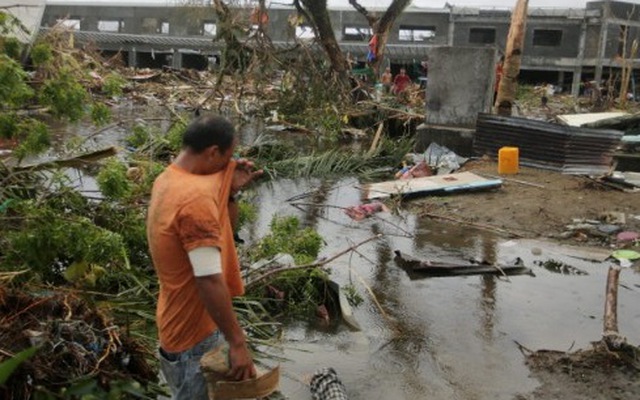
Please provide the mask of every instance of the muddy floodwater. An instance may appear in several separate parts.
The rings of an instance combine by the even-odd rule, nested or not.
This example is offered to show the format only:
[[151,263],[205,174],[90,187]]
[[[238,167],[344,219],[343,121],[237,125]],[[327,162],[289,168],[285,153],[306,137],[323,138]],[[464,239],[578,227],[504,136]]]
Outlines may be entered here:
[[[545,349],[563,350],[585,348],[601,337],[607,262],[602,261],[607,249],[592,252],[529,240],[514,240],[464,226],[420,218],[402,211],[397,216],[386,212],[359,222],[352,221],[339,207],[357,206],[361,202],[360,183],[354,177],[328,182],[317,180],[280,180],[264,183],[247,193],[258,208],[258,218],[240,233],[249,243],[257,240],[268,232],[273,215],[297,215],[305,225],[315,227],[327,243],[320,256],[329,257],[373,235],[382,234],[379,238],[330,263],[332,279],[342,285],[353,284],[365,301],[353,311],[363,330],[355,332],[342,325],[327,332],[305,322],[287,326],[282,349],[269,350],[282,358],[281,391],[286,397],[297,400],[312,399],[307,384],[312,373],[322,367],[333,367],[345,385],[351,399],[442,399],[481,400],[512,399],[519,394],[526,395],[539,385],[532,377],[516,342],[532,350]],[[519,256],[535,275],[512,276],[507,280],[494,276],[428,278],[411,276],[394,261],[395,249],[421,259],[454,262],[478,259],[507,264]],[[618,321],[620,331],[633,345],[640,342],[640,274],[625,268],[620,277]],[[127,129],[115,127],[89,139],[98,148],[121,143]],[[536,263],[550,260],[560,261],[582,272],[548,270]],[[285,200],[317,190],[313,195],[300,198],[299,202],[330,206],[298,209]],[[85,190],[96,190],[95,181],[81,173],[69,172]],[[244,143],[250,143],[256,138],[256,128],[240,130]],[[120,118],[135,118],[136,110],[122,110]],[[78,126],[76,134],[87,137],[90,130]]]
[[[353,284],[366,301],[353,311],[363,330],[355,333],[343,325],[334,332],[323,332],[306,323],[287,327],[283,352],[273,351],[287,359],[283,363],[282,393],[293,399],[311,399],[305,381],[319,367],[335,367],[352,399],[513,399],[515,395],[530,393],[539,383],[531,378],[516,341],[530,349],[574,350],[587,347],[601,337],[607,262],[591,262],[585,259],[604,259],[607,250],[589,251],[529,240],[517,241],[461,226],[405,215],[378,214],[379,218],[353,222],[338,208],[298,210],[284,200],[320,188],[320,193],[299,201],[345,207],[360,204],[357,179],[345,179],[329,184],[314,180],[283,180],[261,185],[255,193],[254,202],[259,209],[259,219],[242,233],[254,240],[266,234],[272,215],[298,215],[302,221],[316,228],[326,241],[322,256],[330,256],[375,234],[382,233],[383,238],[358,248],[359,254],[346,255],[331,263],[332,278],[343,285]],[[536,276],[512,276],[508,280],[493,276],[429,278],[411,277],[394,262],[394,249],[420,258],[452,262],[479,259],[507,264],[519,256]],[[629,269],[622,271],[619,298],[619,330],[633,343],[640,343],[640,275]],[[534,261],[560,260],[578,271],[548,271]],[[371,289],[380,307],[367,291],[366,285]]]

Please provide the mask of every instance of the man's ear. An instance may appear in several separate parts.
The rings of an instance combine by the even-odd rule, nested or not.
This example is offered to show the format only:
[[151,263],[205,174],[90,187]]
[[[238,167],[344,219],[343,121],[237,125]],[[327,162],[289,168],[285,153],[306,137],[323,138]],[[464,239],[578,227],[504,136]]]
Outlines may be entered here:
[[212,145],[206,149],[208,157],[214,158],[220,154],[219,148],[220,147],[216,145]]

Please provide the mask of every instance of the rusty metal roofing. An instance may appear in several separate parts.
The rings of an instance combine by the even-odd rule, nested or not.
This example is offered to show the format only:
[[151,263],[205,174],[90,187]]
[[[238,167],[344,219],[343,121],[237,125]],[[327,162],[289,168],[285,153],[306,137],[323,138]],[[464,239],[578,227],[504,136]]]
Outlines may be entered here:
[[587,175],[596,175],[608,173],[612,164],[614,151],[620,145],[623,132],[609,129],[593,129],[568,126],[523,118],[498,116],[487,114],[480,114],[477,120],[473,146],[476,153],[493,157],[497,157],[499,149],[506,146],[519,147],[519,162],[523,165],[560,171],[566,174]]

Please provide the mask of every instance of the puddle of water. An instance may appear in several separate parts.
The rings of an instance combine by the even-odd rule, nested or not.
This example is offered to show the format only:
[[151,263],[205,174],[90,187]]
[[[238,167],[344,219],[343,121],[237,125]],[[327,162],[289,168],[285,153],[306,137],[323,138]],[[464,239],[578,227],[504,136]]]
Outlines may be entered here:
[[[341,257],[332,263],[332,278],[341,284],[354,284],[366,301],[353,312],[363,328],[362,332],[352,332],[342,326],[336,333],[322,332],[303,326],[288,326],[282,355],[288,360],[283,362],[282,392],[292,399],[312,399],[306,383],[314,371],[325,366],[334,367],[347,388],[351,399],[512,399],[515,394],[530,392],[538,383],[531,379],[515,340],[531,349],[553,349],[584,348],[601,336],[607,264],[586,261],[566,248],[530,241],[511,242],[485,232],[408,215],[396,216],[385,214],[359,222],[351,221],[340,208],[294,208],[285,200],[302,193],[314,192],[301,202],[347,207],[361,203],[357,180],[351,178],[329,183],[318,180],[282,180],[261,185],[255,192],[254,202],[257,206],[259,218],[242,232],[244,239],[257,240],[268,232],[274,214],[299,216],[305,225],[315,227],[327,242],[321,256],[330,256],[373,235],[384,233],[383,239],[358,247],[358,253]],[[394,249],[419,258],[446,261],[478,259],[508,263],[518,256],[534,271],[536,276],[514,276],[507,282],[492,276],[412,279],[393,261]],[[631,343],[640,343],[640,312],[635,305],[640,299],[640,274],[625,269],[621,276],[622,287],[619,293],[619,328]],[[127,129],[114,128],[90,139],[96,148],[122,143]],[[545,262],[551,258],[584,271],[589,275],[559,274],[535,265],[535,261]],[[84,189],[95,190],[95,181],[73,169],[69,173]],[[244,143],[252,142],[261,128],[251,125],[239,131]],[[95,129],[79,126],[75,133],[86,137]],[[123,109],[120,118],[139,114],[135,109]],[[383,310],[372,299],[363,285],[370,288]],[[605,259],[597,252],[596,258]]]
[[[255,240],[266,233],[273,214],[296,215],[306,224],[315,227],[328,243],[320,255],[329,256],[377,233],[389,234],[378,241],[359,248],[357,254],[342,257],[331,264],[333,279],[342,284],[354,284],[367,301],[353,311],[364,330],[356,334],[343,327],[337,334],[328,334],[301,327],[288,327],[284,352],[282,391],[292,399],[311,399],[308,388],[303,382],[317,369],[327,366],[335,367],[353,399],[452,399],[512,399],[515,394],[531,392],[538,384],[532,379],[514,340],[531,349],[553,349],[586,348],[601,336],[607,263],[586,261],[582,258],[604,258],[601,250],[585,255],[582,251],[534,241],[510,241],[463,226],[439,223],[432,220],[378,214],[390,224],[376,218],[354,223],[338,208],[310,208],[305,212],[286,203],[287,198],[318,189],[318,193],[304,202],[346,207],[359,204],[360,196],[355,179],[344,179],[331,184],[316,180],[280,181],[260,186],[254,200],[259,209],[259,219],[244,233]],[[396,249],[420,258],[447,261],[482,259],[506,264],[519,256],[536,276],[512,276],[508,282],[493,276],[411,279],[392,259]],[[640,298],[640,275],[624,269],[620,282],[630,289],[621,288],[619,295],[619,319],[621,332],[633,343],[640,343],[640,313],[635,306]],[[533,263],[551,259],[585,271],[588,275],[560,275]],[[384,310],[384,316],[366,291],[360,279],[370,287]],[[413,238],[404,237],[396,226],[415,234]]]

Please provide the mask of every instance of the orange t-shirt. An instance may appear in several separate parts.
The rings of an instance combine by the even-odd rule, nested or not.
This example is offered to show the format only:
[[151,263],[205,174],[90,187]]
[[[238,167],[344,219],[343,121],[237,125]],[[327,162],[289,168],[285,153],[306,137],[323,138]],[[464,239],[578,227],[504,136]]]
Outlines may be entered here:
[[235,162],[231,161],[226,169],[211,175],[194,175],[173,164],[168,167],[156,180],[153,187],[147,220],[147,233],[151,257],[160,282],[160,290],[156,314],[160,343],[163,349],[169,352],[179,352],[189,349],[212,333],[217,328],[199,297],[192,268],[187,252],[199,247],[220,247],[223,274],[231,296],[238,296],[244,293],[228,210],[228,201]]

